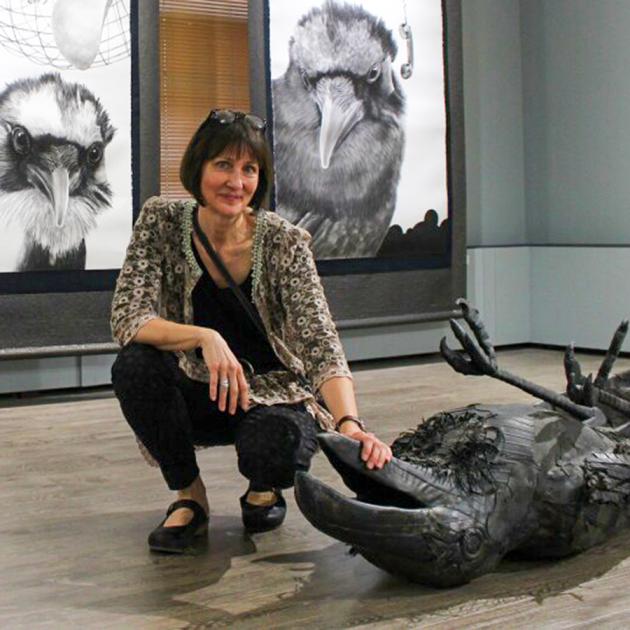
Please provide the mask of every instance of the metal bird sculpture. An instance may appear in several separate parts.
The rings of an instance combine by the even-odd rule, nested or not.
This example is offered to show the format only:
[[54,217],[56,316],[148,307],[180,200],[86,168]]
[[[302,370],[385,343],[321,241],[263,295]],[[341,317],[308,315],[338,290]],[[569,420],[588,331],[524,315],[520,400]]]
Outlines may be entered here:
[[394,211],[404,145],[403,115],[404,97],[392,63],[396,55],[397,47],[391,32],[382,21],[358,6],[329,1],[320,8],[315,8],[301,18],[289,43],[290,62],[285,74],[273,82],[274,139],[276,162],[277,211],[286,218],[311,232],[313,252],[317,258],[350,258],[375,256],[385,236]]
[[381,470],[367,470],[360,459],[359,444],[338,434],[321,434],[322,448],[356,498],[348,498],[306,473],[297,473],[295,489],[298,505],[309,521],[320,530],[348,544],[378,567],[420,583],[441,587],[460,585],[493,569],[509,551],[530,558],[559,558],[585,550],[630,525],[630,372],[608,377],[629,326],[627,322],[620,324],[596,378],[584,378],[571,348],[566,352],[567,395],[554,393],[501,369],[477,311],[462,302],[463,315],[473,335],[452,319],[452,329],[465,350],[456,352],[442,340],[441,354],[456,371],[470,375],[487,375],[508,382],[546,401],[545,405],[478,405],[436,414],[416,429],[399,436],[391,446],[395,457]]
[[44,74],[38,78],[18,80],[8,85],[0,94],[0,219],[5,235],[13,230],[19,243],[13,245],[15,258],[4,271],[20,271],[50,269],[84,269],[86,256],[85,237],[96,224],[96,216],[110,206],[112,195],[105,171],[105,149],[115,134],[108,115],[97,98],[83,85],[63,81],[59,74]]

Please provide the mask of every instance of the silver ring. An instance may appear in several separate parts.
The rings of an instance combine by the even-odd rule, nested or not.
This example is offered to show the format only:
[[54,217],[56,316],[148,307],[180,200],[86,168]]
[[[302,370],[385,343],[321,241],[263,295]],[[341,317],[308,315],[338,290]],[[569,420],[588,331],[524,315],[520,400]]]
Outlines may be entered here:
[[227,379],[225,379],[220,382],[220,387],[226,388],[226,389],[230,387],[230,381]]

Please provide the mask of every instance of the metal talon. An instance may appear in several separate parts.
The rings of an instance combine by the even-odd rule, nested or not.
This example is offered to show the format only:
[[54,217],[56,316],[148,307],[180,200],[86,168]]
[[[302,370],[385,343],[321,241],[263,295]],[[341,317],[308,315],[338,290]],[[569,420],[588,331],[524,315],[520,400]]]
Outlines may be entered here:
[[600,367],[594,382],[598,387],[602,387],[607,380],[614,364],[619,354],[628,331],[628,320],[623,320],[616,330],[610,343],[609,347]]

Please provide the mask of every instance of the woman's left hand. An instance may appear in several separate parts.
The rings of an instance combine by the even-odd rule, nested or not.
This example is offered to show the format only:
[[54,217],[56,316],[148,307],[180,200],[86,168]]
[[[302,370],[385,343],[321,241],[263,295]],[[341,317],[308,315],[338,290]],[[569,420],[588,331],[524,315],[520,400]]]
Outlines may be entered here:
[[340,432],[345,435],[362,443],[361,458],[368,469],[380,469],[392,459],[392,452],[389,446],[383,442],[372,433],[363,431],[352,423],[349,422],[344,425],[351,425],[346,430],[343,424]]

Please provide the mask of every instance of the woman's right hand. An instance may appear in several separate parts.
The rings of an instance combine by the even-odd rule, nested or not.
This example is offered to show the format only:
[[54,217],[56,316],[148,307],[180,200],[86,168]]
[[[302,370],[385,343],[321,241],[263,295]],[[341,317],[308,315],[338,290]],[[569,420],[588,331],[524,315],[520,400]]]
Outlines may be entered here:
[[[210,329],[204,329],[199,345],[210,376],[209,383],[209,393],[211,401],[217,401],[217,405],[220,411],[225,411],[227,406],[228,413],[234,414],[239,404],[246,412],[249,406],[249,395],[248,386],[242,366],[223,338],[217,331]],[[229,381],[229,387],[221,386],[221,383]]]

